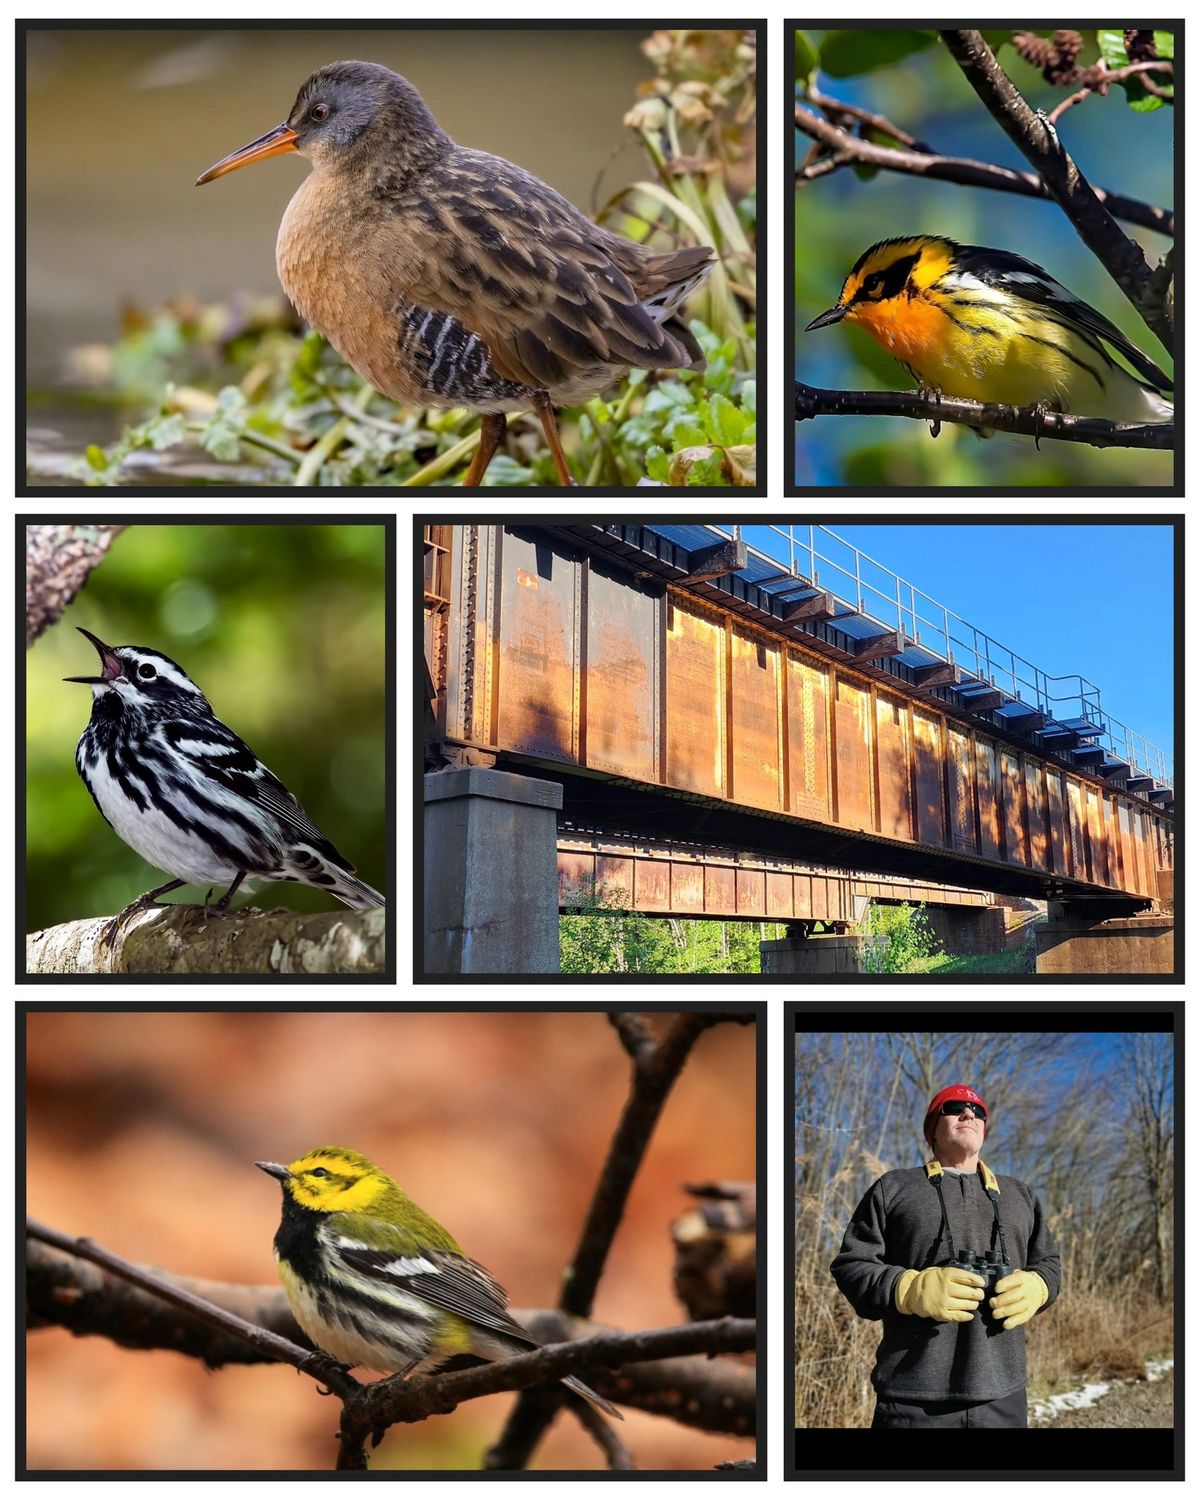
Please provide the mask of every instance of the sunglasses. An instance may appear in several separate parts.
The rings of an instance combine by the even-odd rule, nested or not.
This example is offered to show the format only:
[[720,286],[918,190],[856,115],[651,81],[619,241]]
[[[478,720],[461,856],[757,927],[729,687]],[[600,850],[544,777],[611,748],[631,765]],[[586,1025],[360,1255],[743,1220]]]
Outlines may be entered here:
[[970,1101],[950,1100],[942,1104],[939,1113],[945,1116],[957,1116],[969,1109],[976,1118],[986,1121],[987,1113],[983,1106]]

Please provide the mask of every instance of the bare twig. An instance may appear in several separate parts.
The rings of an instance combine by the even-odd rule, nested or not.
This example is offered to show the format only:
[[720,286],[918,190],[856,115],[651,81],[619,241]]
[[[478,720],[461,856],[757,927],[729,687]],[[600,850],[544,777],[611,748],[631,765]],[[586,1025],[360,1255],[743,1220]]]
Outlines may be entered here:
[[585,1401],[577,1403],[575,1413],[581,1425],[595,1440],[605,1458],[607,1469],[615,1471],[631,1471],[636,1469],[636,1464],[630,1452],[613,1426],[595,1407]]
[[1150,450],[1174,450],[1174,422],[1150,424],[1115,423],[1100,419],[974,401],[946,396],[930,397],[918,392],[863,392],[827,390],[796,381],[794,385],[794,420],[803,421],[822,415],[867,415],[903,417],[931,422],[935,429],[944,422],[1009,433],[1087,444],[1100,448],[1117,447]]
[[[844,166],[860,165],[1046,200],[1052,196],[1044,180],[1033,172],[1022,172],[990,163],[924,151],[901,150],[864,140],[798,105],[794,110],[795,127],[824,147],[828,153],[796,169],[795,182],[812,181]],[[1094,186],[1090,189],[1114,217],[1169,236],[1174,234],[1174,216],[1171,211]]]
[[[1173,64],[1168,61],[1147,61],[1134,63],[1118,69],[1108,69],[1102,60],[1088,73],[1100,75],[1090,79],[1079,90],[1062,101],[1046,116],[1048,125],[1056,125],[1061,116],[1092,94],[1105,95],[1111,85],[1118,84],[1130,77],[1147,74],[1151,71],[1164,72],[1173,79]],[[1148,77],[1143,77],[1142,82],[1145,89],[1158,97],[1171,98]]]
[[255,1325],[158,1274],[124,1259],[87,1238],[70,1236],[27,1218],[26,1231],[28,1237],[93,1263],[207,1324],[248,1344],[264,1358],[291,1365],[324,1382],[345,1399],[363,1388],[340,1367],[323,1355],[302,1347],[276,1333]]
[[1033,110],[1004,72],[979,31],[946,29],[939,34],[975,92],[992,115],[1033,166],[1080,235],[1142,317],[1169,350],[1173,347],[1172,333],[1160,313],[1146,303],[1152,273],[1138,244],[1123,233],[1110,211],[1098,197],[1046,118]]
[[[572,1264],[566,1274],[560,1305],[563,1311],[581,1317],[589,1316],[603,1267],[624,1212],[628,1195],[667,1097],[684,1066],[692,1048],[703,1031],[721,1022],[751,1023],[754,1013],[687,1013],[676,1018],[664,1038],[651,1048],[640,1047],[634,1055],[630,1094],[604,1164]],[[630,1046],[623,1032],[622,1042]]]
[[831,115],[836,114],[851,118],[897,141],[903,145],[924,153],[932,153],[931,147],[895,125],[884,116],[824,94],[809,85],[804,94],[813,105]]

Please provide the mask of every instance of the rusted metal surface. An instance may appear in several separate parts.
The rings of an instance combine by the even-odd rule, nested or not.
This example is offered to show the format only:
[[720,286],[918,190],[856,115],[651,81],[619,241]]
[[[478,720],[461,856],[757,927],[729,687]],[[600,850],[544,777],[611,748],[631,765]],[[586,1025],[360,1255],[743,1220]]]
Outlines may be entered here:
[[[636,575],[538,528],[455,526],[450,607],[436,616],[445,639],[433,649],[445,668],[438,729],[444,739],[637,787],[794,822],[796,850],[808,848],[814,835],[844,834],[839,863],[857,840],[863,864],[963,879],[967,860],[977,867],[979,884],[1023,894],[1068,893],[1156,898],[1160,872],[1173,866],[1173,822],[1150,801],[1033,750],[862,670],[660,580]],[[748,902],[769,906],[766,883],[749,894],[721,880],[712,895],[732,915]]]
[[852,922],[860,920],[866,899],[957,907],[986,907],[994,903],[991,893],[850,871],[823,869],[801,861],[767,860],[753,854],[649,840],[562,830],[558,842],[559,906],[565,912],[590,903],[661,916],[738,918],[764,921],[821,920]]

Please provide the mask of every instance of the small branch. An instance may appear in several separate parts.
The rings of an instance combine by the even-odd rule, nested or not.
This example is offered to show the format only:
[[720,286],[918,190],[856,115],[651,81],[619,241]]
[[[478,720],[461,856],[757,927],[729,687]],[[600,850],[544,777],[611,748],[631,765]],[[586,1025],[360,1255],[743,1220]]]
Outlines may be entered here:
[[385,970],[385,910],[381,908],[302,915],[280,907],[268,912],[247,906],[225,914],[183,904],[134,913],[120,927],[111,945],[101,941],[111,917],[89,918],[34,932],[26,937],[26,968],[28,973],[147,974],[216,973],[251,974],[296,973],[382,974]]
[[589,1317],[602,1271],[625,1208],[626,1202],[666,1098],[680,1074],[695,1042],[705,1029],[723,1022],[749,1023],[754,1019],[751,1013],[687,1013],[676,1018],[666,1036],[652,1047],[638,1042],[635,1029],[628,1025],[618,1032],[626,1049],[635,1046],[630,1094],[608,1152],[572,1264],[566,1273],[560,1305],[563,1311],[579,1317]]
[[825,95],[809,85],[806,91],[806,97],[813,105],[831,115],[836,114],[856,120],[879,133],[884,134],[903,145],[924,153],[931,153],[933,148],[899,128],[884,116],[869,111],[859,106],[841,101]]
[[[1150,61],[1134,63],[1111,71],[1102,60],[1089,73],[1100,74],[1084,84],[1079,90],[1062,101],[1046,116],[1047,124],[1054,125],[1071,108],[1087,99],[1092,94],[1106,95],[1109,87],[1131,77],[1146,74],[1151,71],[1164,72],[1173,79],[1173,64],[1168,61]],[[1143,77],[1143,85],[1145,89],[1159,97],[1169,97],[1148,77]]]
[[247,1344],[265,1359],[288,1364],[323,1381],[344,1398],[361,1389],[358,1382],[327,1358],[221,1308],[172,1281],[122,1258],[84,1237],[72,1237],[27,1218],[26,1234],[30,1238],[97,1265],[127,1282],[184,1311],[204,1323]]
[[979,31],[946,29],[939,34],[985,107],[1038,173],[1079,234],[1142,317],[1169,351],[1173,346],[1171,330],[1145,303],[1152,273],[1139,246],[1122,231],[1044,117],[1033,110],[1002,69]]
[[[1052,195],[1042,178],[1031,172],[1022,172],[985,162],[915,150],[900,150],[861,139],[815,114],[796,106],[794,110],[795,127],[831,152],[795,169],[795,183],[815,180],[839,168],[855,164],[1051,201]],[[1114,217],[1169,236],[1174,234],[1173,212],[1093,186],[1090,190]]]
[[942,422],[1034,437],[1089,444],[1098,448],[1118,447],[1146,450],[1174,450],[1174,422],[1150,424],[1116,423],[1100,419],[973,401],[961,398],[925,396],[917,392],[853,392],[815,388],[798,381],[794,383],[794,420],[803,421],[822,415],[866,415],[902,417],[930,422],[936,430]]
[[49,627],[57,622],[66,608],[85,585],[92,571],[103,559],[113,540],[125,529],[125,525],[67,525],[26,525],[26,641],[27,649]]
[[574,1413],[581,1425],[595,1440],[605,1458],[607,1469],[614,1471],[631,1471],[636,1469],[636,1464],[630,1452],[613,1426],[595,1407],[585,1401],[576,1402]]

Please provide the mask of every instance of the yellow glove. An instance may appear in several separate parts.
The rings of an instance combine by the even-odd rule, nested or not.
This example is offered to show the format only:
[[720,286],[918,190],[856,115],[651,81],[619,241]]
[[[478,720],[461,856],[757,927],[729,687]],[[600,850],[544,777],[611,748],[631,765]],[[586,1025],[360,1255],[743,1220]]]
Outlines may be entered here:
[[1045,1303],[1049,1294],[1047,1285],[1039,1274],[1025,1270],[1016,1270],[996,1283],[995,1289],[996,1295],[990,1299],[989,1304],[996,1319],[1001,1321],[1005,1331],[1010,1331],[1028,1322]]
[[970,1322],[983,1297],[984,1280],[974,1273],[954,1266],[928,1268],[922,1271],[906,1270],[896,1284],[894,1302],[898,1311],[943,1322]]

